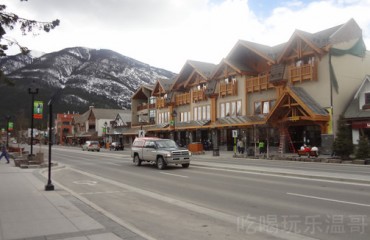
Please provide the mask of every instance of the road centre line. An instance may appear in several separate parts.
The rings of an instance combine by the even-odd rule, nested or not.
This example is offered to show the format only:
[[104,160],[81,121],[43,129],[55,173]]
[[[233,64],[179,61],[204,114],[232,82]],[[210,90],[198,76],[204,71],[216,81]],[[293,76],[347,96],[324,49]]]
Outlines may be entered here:
[[173,176],[184,178],[190,178],[187,176],[183,175],[173,174],[165,172],[159,172],[162,174]]
[[353,205],[366,207],[370,207],[370,205],[369,204],[365,204],[353,202],[339,200],[327,198],[319,197],[310,195],[306,195],[295,193],[290,193],[288,192],[285,194],[299,197],[308,198],[314,199],[327,201],[340,203]]

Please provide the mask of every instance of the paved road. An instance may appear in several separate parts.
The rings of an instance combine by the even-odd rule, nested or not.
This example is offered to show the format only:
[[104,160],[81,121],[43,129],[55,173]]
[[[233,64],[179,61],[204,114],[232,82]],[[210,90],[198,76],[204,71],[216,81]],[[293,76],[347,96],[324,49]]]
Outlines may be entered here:
[[70,167],[54,170],[52,177],[55,182],[59,183],[81,199],[109,215],[114,219],[145,233],[156,239],[368,239],[370,232],[369,222],[370,210],[370,184],[364,184],[310,179],[290,176],[265,174],[219,167],[207,167],[215,163],[260,167],[275,169],[285,169],[323,173],[331,171],[339,175],[369,175],[370,169],[365,166],[348,166],[329,164],[314,164],[279,161],[249,160],[232,159],[226,156],[215,158],[199,155],[189,169],[173,166],[161,172],[149,164],[139,167],[133,165],[128,151],[118,152],[83,152],[79,149],[53,147],[53,159]]

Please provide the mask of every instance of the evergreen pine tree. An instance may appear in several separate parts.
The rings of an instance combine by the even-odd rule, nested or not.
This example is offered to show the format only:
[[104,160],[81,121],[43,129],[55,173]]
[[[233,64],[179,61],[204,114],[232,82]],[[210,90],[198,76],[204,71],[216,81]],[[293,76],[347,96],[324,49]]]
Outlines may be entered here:
[[336,137],[333,144],[333,150],[335,154],[343,159],[349,159],[350,154],[354,153],[353,152],[354,147],[352,141],[351,131],[349,127],[348,127],[344,118],[341,114],[337,122],[338,128]]
[[357,159],[366,159],[366,158],[370,157],[370,146],[368,138],[365,136],[361,136],[359,140],[358,147],[355,155]]

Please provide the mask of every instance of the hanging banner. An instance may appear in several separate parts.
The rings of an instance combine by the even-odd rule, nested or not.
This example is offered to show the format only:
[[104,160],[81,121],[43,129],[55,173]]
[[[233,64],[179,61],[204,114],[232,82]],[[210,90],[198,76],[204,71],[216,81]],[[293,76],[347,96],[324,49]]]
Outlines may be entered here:
[[34,101],[33,115],[34,119],[42,119],[43,117],[43,102],[41,101]]
[[13,126],[14,126],[13,122],[8,122],[8,131],[12,131],[13,130]]

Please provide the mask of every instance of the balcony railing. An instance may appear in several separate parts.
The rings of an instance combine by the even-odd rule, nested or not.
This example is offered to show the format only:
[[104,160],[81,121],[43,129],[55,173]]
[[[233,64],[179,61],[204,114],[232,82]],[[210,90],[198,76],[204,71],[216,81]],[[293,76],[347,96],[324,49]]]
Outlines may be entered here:
[[141,104],[137,106],[137,111],[139,111],[143,110],[148,109],[148,107],[149,105],[145,103],[146,104]]
[[262,73],[264,74],[259,74],[259,75],[255,77],[249,78],[246,81],[246,91],[249,92],[260,92],[258,91],[266,90],[273,87],[274,86],[270,83],[269,82],[270,77],[270,73]]
[[220,82],[220,96],[222,97],[229,96],[233,96],[238,94],[237,91],[237,82],[233,82],[227,83],[222,82],[221,84]]
[[165,108],[167,106],[166,103],[165,99],[162,97],[158,97],[156,100],[156,108]]
[[194,90],[193,93],[193,100],[194,102],[206,100],[206,98],[205,91],[202,89],[198,89],[200,90]]
[[294,83],[295,82],[300,82],[306,80],[317,80],[317,69],[318,71],[317,63],[313,63],[315,64],[305,64],[301,66],[293,66],[289,67],[289,78],[290,82]]
[[184,94],[179,94],[175,96],[175,103],[177,106],[180,105],[190,104],[190,93],[182,93]]

